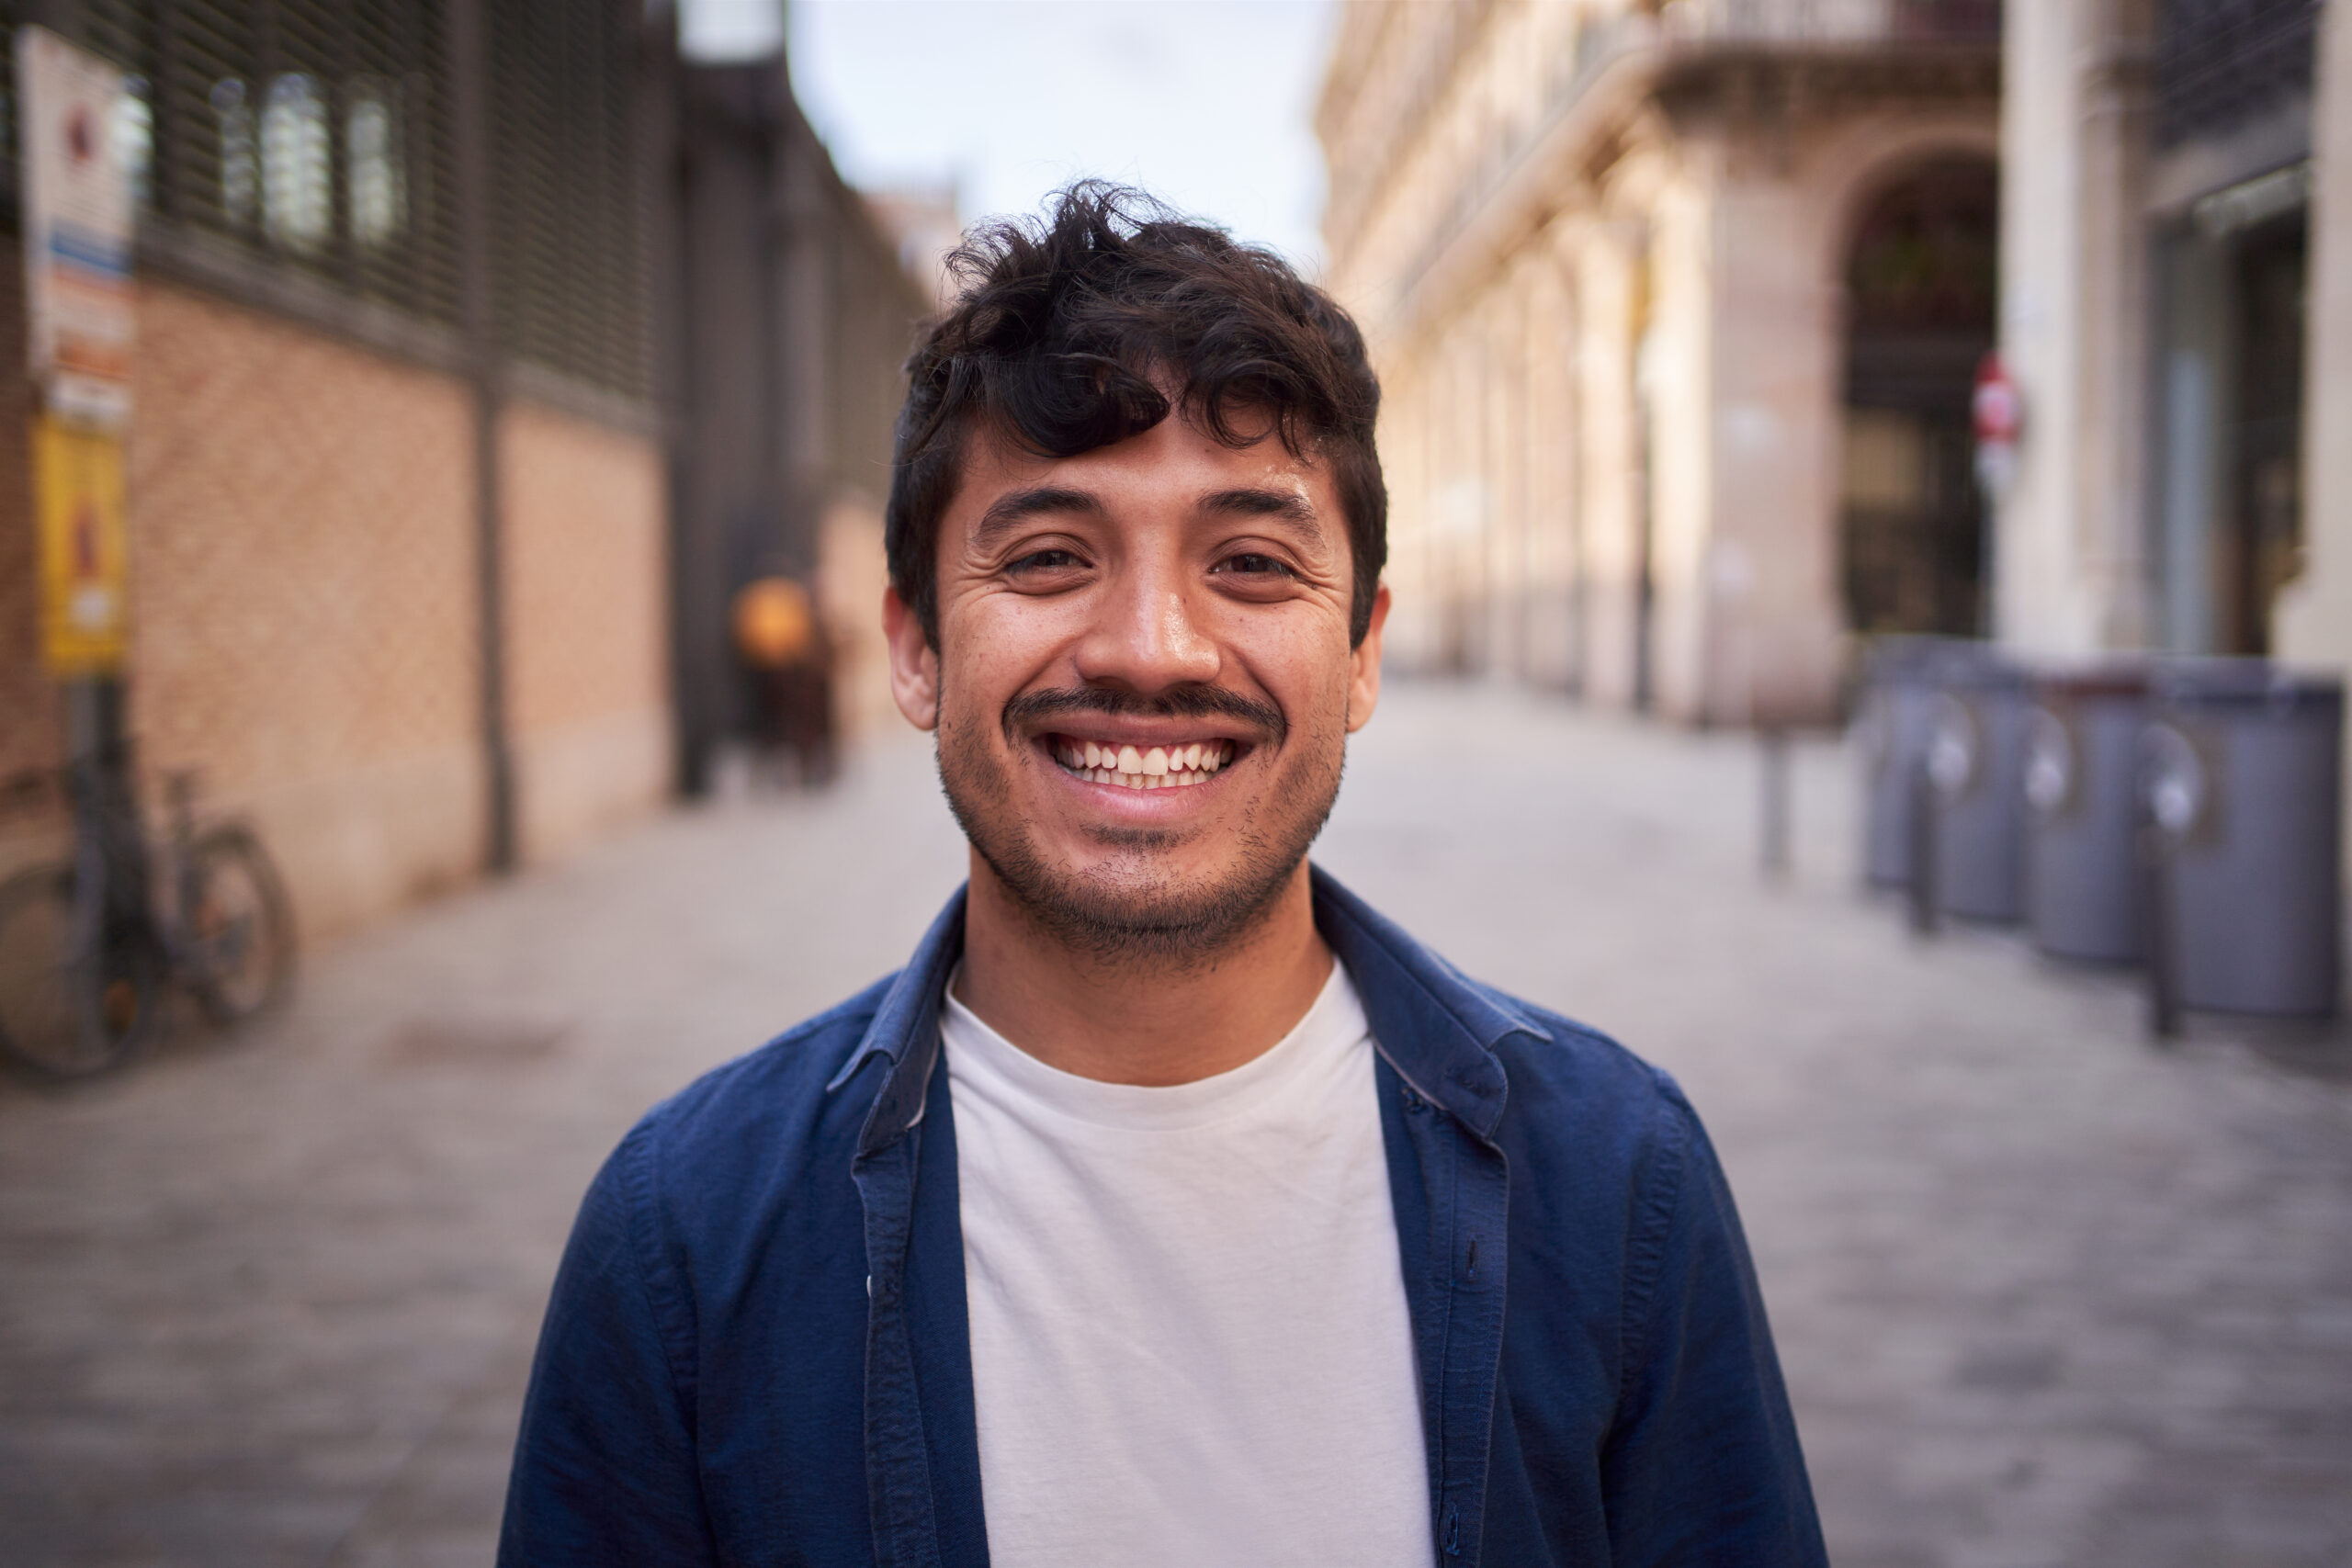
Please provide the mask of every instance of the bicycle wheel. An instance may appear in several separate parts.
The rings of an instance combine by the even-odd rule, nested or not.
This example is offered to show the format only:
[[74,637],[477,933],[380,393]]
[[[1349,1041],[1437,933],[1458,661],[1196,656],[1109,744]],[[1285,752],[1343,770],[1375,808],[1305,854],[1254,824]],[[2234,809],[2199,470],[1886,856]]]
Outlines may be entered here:
[[74,872],[68,866],[28,870],[0,885],[0,1046],[20,1067],[42,1078],[62,1079],[89,1076],[119,1064],[145,1040],[162,1013],[165,976],[161,954],[146,935],[110,923],[94,955],[78,933]]
[[187,907],[182,911],[189,987],[209,1020],[224,1027],[248,1018],[281,1001],[291,988],[296,944],[290,907],[277,874],[257,839],[246,829],[232,826],[213,829],[197,839],[189,852]]

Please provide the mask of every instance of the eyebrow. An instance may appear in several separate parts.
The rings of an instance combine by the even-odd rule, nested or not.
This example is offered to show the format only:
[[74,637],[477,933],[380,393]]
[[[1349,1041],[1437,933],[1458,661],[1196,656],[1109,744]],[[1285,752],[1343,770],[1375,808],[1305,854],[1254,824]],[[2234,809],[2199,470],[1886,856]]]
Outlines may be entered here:
[[[1038,486],[1007,491],[989,504],[975,526],[974,544],[984,547],[1041,515],[1080,513],[1102,516],[1107,511],[1099,497],[1089,491],[1066,487]],[[1241,487],[1215,491],[1201,498],[1197,509],[1203,513],[1277,519],[1293,525],[1319,543],[1324,536],[1318,514],[1309,501],[1295,492],[1268,488]]]
[[1318,542],[1324,537],[1319,516],[1309,500],[1293,491],[1272,489],[1246,487],[1217,491],[1203,498],[1198,508],[1204,513],[1252,517],[1274,518],[1293,525]]
[[1009,491],[990,502],[975,527],[974,543],[984,547],[1029,520],[1043,514],[1081,513],[1101,515],[1105,510],[1097,497],[1086,491],[1059,487],[1040,486]]

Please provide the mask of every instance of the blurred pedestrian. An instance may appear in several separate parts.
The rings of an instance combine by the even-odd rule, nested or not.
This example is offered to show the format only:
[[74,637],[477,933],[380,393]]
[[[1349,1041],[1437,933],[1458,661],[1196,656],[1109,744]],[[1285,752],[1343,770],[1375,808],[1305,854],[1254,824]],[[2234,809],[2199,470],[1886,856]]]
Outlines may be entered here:
[[958,256],[965,292],[917,346],[888,509],[887,628],[899,706],[936,739],[942,784],[970,843],[970,875],[901,972],[684,1091],[630,1132],[587,1195],[550,1306],[519,1440],[501,1560],[524,1564],[791,1562],[1166,1565],[1822,1564],[1823,1546],[1759,1296],[1725,1181],[1696,1117],[1670,1080],[1594,1032],[1470,981],[1306,861],[1337,792],[1347,736],[1371,717],[1380,687],[1385,503],[1373,434],[1378,391],[1354,324],[1281,261],[1111,186],[1079,185],[1040,222],[986,229]]
[[806,588],[793,578],[772,574],[756,579],[737,592],[731,619],[738,658],[752,690],[755,743],[781,781],[788,776],[809,787],[830,783],[837,769],[838,756],[833,684],[836,664],[834,643]]

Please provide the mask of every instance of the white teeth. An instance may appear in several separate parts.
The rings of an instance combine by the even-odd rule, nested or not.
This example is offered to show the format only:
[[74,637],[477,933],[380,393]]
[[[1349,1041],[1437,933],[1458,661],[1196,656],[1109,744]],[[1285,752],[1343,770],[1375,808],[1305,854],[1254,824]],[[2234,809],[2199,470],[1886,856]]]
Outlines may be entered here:
[[1144,749],[1057,738],[1052,752],[1066,769],[1091,782],[1134,789],[1153,789],[1206,784],[1230,759],[1230,742],[1219,740]]

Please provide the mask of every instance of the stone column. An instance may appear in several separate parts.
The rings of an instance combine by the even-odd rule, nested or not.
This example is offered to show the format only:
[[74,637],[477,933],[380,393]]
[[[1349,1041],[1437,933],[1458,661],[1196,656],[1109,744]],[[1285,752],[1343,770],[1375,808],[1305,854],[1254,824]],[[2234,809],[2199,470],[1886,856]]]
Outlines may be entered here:
[[1551,690],[1577,690],[1575,591],[1577,572],[1572,304],[1557,255],[1557,236],[1549,235],[1526,259],[1521,275],[1526,299],[1524,440],[1527,455],[1527,580],[1523,595],[1526,634],[1523,672],[1537,684]]
[[1713,506],[1703,586],[1709,615],[1705,710],[1710,718],[1734,724],[1826,719],[1836,713],[1844,613],[1838,591],[1839,312],[1834,259],[1817,235],[1823,204],[1811,188],[1772,160],[1747,159],[1727,169],[1716,198],[1713,434]]
[[2145,637],[2144,478],[2148,296],[2145,202],[2147,26],[2143,5],[2108,0],[2011,0],[2005,13],[2002,132],[2002,354],[2021,390],[2025,423],[2015,481],[1998,508],[1992,568],[1996,636],[2033,653],[2064,655],[2142,645]]
[[1570,242],[1573,286],[1578,301],[1576,378],[1579,465],[1577,491],[1582,547],[1582,615],[1578,657],[1588,697],[1607,705],[1628,706],[1634,693],[1638,457],[1634,414],[1634,316],[1638,237],[1630,222],[1597,220],[1581,227]]
[[[2305,564],[2302,575],[2280,595],[2275,620],[2276,647],[2281,659],[2345,670],[2352,665],[2352,441],[2346,438],[2352,430],[2352,11],[2339,3],[2322,12],[2314,106],[2309,311],[2305,369],[2303,460]],[[2352,813],[2347,813],[2347,835],[2352,835]]]
[[1653,594],[1650,637],[1653,708],[1664,716],[1694,721],[1708,717],[1709,557],[1719,490],[1714,466],[1717,400],[1714,172],[1678,161],[1654,198],[1649,256],[1653,301],[1650,325],[1636,370],[1636,391],[1650,409],[1649,563]]

